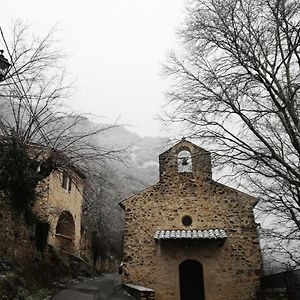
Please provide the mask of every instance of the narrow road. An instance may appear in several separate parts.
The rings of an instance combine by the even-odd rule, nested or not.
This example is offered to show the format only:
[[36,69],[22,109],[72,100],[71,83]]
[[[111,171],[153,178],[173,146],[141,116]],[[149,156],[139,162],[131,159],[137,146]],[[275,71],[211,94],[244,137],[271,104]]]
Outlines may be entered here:
[[51,300],[133,300],[121,287],[121,282],[119,274],[103,274],[102,276],[96,279],[92,279],[84,281],[69,287],[57,293]]

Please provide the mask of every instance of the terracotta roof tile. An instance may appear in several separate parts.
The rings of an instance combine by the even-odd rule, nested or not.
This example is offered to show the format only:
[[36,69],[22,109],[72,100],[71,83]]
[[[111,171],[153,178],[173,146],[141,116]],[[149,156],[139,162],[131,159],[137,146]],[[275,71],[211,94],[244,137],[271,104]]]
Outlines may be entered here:
[[177,239],[224,239],[228,237],[223,229],[219,229],[197,230],[181,230],[177,229],[179,230],[157,230],[154,235],[154,239],[158,240]]

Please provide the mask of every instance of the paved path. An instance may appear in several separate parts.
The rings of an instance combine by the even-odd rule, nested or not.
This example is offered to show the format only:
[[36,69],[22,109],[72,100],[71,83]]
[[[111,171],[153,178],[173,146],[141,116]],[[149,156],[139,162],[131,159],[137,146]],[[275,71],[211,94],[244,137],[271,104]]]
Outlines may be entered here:
[[123,289],[121,289],[121,282],[119,274],[103,274],[102,276],[96,279],[92,279],[84,281],[69,287],[57,293],[51,300],[132,300],[132,298],[127,295]]

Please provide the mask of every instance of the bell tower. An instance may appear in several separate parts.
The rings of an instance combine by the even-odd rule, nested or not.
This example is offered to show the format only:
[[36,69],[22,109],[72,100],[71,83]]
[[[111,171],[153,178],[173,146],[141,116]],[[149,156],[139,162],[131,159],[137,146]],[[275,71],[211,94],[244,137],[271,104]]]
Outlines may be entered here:
[[184,139],[182,140],[166,151],[159,156],[160,178],[160,182],[166,182],[171,181],[175,182],[184,178],[193,178],[197,180],[206,180],[212,178],[212,169],[210,153],[204,149]]

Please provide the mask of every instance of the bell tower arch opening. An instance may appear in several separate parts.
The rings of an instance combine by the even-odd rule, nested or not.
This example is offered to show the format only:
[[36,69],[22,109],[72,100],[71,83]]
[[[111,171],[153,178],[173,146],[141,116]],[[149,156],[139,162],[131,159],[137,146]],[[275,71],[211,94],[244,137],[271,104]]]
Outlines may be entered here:
[[197,261],[193,260],[187,260],[182,262],[179,266],[180,293],[180,300],[205,300],[204,286],[203,269],[202,264]]
[[186,150],[183,150],[178,153],[177,158],[178,171],[179,173],[183,173],[187,172],[188,173],[192,172],[192,157],[190,151]]
[[66,252],[70,253],[74,253],[75,247],[75,224],[74,219],[72,215],[69,211],[65,210],[60,215],[56,226],[55,239],[55,243],[58,248]]

